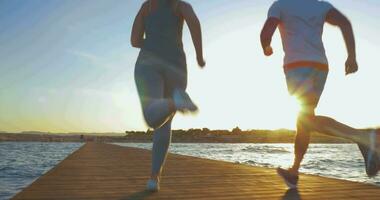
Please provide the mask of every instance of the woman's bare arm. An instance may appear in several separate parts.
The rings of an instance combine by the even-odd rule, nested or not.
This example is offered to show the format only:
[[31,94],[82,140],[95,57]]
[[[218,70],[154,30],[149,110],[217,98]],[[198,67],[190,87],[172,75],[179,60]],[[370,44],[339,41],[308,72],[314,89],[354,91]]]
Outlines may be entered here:
[[197,59],[199,66],[204,67],[205,65],[204,59],[203,56],[202,37],[201,26],[199,20],[190,4],[186,3],[187,2],[180,1],[178,6],[180,13],[183,17],[187,24],[189,28],[192,38],[196,53]]
[[144,15],[145,17],[147,13],[149,8],[148,2],[145,2],[140,9],[134,21],[131,36],[131,44],[133,47],[140,48],[142,47],[144,39],[145,28],[144,27]]

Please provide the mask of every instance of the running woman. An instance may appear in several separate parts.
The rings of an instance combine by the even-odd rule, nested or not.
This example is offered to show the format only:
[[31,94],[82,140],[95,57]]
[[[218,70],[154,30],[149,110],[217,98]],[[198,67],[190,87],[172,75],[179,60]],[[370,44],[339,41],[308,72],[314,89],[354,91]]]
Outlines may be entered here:
[[152,153],[152,161],[151,176],[147,184],[147,190],[155,192],[161,188],[159,186],[161,173],[167,154],[168,149],[171,139],[171,122],[177,110],[184,113],[194,112],[198,109],[185,91],[187,84],[187,68],[185,55],[182,42],[182,31],[185,20],[190,31],[195,48],[198,65],[202,67],[206,66],[203,58],[202,45],[201,28],[200,23],[190,4],[183,1],[175,0],[147,0],[143,4],[136,17],[133,26],[131,37],[131,42],[132,46],[141,49],[135,68],[135,80],[145,120],[148,126],[154,129]]
[[269,56],[273,54],[271,46],[271,39],[277,27],[279,28],[282,40],[283,49],[285,53],[284,64],[284,69],[289,93],[297,97],[301,105],[301,110],[299,113],[297,121],[297,131],[294,150],[295,156],[293,166],[289,169],[277,169],[278,174],[282,177],[289,188],[296,188],[298,181],[298,173],[301,163],[309,145],[310,133],[314,131],[351,140],[357,143],[365,161],[365,167],[367,175],[371,177],[376,175],[379,169],[379,159],[376,152],[376,136],[380,134],[380,130],[373,130],[367,131],[359,130],[338,122],[331,118],[323,116],[316,116],[314,111],[317,106],[325,85],[329,69],[328,62],[325,53],[322,37],[324,23],[326,22],[341,29],[347,49],[348,55],[345,65],[345,71],[347,75],[357,72],[358,68],[356,57],[355,43],[353,31],[350,21],[339,11],[328,2],[316,0],[278,0],[273,3],[269,10],[267,19],[261,33],[261,43],[265,55]]

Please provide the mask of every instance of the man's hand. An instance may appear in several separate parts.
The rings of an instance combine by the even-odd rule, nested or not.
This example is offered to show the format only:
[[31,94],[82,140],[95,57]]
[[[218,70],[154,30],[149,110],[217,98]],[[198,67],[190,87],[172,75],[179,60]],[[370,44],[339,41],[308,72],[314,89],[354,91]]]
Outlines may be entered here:
[[345,64],[345,69],[346,75],[348,75],[354,73],[358,71],[358,65],[355,57],[348,57]]
[[204,68],[206,64],[203,58],[204,57],[197,57],[197,61],[199,66],[202,68]]
[[271,56],[273,54],[273,50],[271,46],[268,46],[264,48],[264,52],[265,56]]

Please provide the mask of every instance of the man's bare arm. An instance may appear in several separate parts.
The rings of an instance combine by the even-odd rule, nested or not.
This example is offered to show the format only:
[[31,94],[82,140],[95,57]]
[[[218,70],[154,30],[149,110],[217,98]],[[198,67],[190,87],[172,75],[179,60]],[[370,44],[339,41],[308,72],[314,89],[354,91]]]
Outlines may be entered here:
[[327,14],[326,18],[326,22],[327,22],[332,25],[337,26],[341,29],[343,35],[347,50],[348,56],[346,63],[346,67],[345,69],[347,74],[355,73],[358,69],[358,67],[356,59],[356,48],[354,35],[351,23],[350,22],[343,14],[336,9],[331,9]]
[[260,37],[261,41],[261,44],[265,55],[268,56],[272,55],[273,51],[271,47],[271,43],[273,35],[277,27],[280,22],[280,20],[276,18],[272,17],[271,17],[267,19],[262,29]]

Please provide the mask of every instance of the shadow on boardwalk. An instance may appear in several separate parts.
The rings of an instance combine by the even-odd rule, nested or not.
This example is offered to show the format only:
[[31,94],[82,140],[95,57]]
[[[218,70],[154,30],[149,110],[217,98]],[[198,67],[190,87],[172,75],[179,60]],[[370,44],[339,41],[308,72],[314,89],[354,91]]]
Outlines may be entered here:
[[298,191],[298,189],[288,189],[282,198],[282,200],[302,200],[300,195]]
[[137,192],[133,194],[128,197],[126,197],[119,200],[143,200],[148,197],[155,193],[153,193],[146,190],[142,190],[144,191]]

